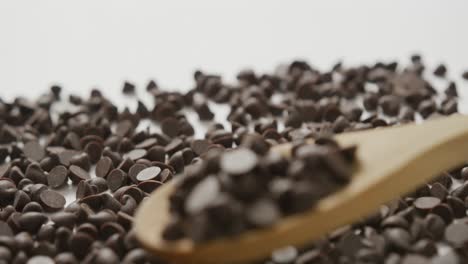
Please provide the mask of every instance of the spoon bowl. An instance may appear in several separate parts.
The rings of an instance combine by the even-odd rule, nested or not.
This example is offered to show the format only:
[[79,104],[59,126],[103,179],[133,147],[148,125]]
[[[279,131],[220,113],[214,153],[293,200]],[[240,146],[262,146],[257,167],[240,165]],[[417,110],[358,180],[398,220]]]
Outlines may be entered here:
[[[335,138],[342,147],[357,145],[357,165],[351,182],[341,190],[322,199],[311,209],[302,213],[284,218],[269,228],[248,231],[238,236],[219,239],[200,244],[196,244],[186,238],[175,242],[163,240],[162,233],[171,218],[169,210],[169,197],[176,187],[176,179],[162,186],[153,193],[137,210],[134,223],[137,237],[146,249],[174,263],[243,263],[267,257],[274,250],[288,245],[301,246],[309,242],[322,237],[334,229],[365,217],[376,210],[382,204],[413,190],[420,185],[443,172],[465,163],[468,156],[468,116],[453,115],[452,116],[429,121],[419,124],[414,124],[339,134]],[[290,156],[291,146],[287,144],[274,147],[271,151],[277,151],[286,156]]]

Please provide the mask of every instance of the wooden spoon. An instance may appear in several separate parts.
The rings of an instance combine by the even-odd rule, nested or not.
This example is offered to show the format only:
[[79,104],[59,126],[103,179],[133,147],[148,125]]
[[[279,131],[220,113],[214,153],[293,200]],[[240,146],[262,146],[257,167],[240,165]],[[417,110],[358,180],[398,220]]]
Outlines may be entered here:
[[[195,244],[187,239],[175,242],[164,241],[161,234],[170,219],[168,198],[176,186],[173,182],[163,185],[139,207],[134,220],[137,238],[148,250],[175,263],[223,263],[242,263],[266,257],[275,249],[288,245],[300,246],[312,240],[317,239],[336,228],[360,219],[373,212],[382,204],[413,190],[418,186],[443,172],[462,164],[468,159],[468,116],[452,115],[452,116],[422,123],[340,134],[335,137],[342,146],[357,145],[358,166],[350,184],[341,190],[323,199],[313,208],[303,213],[285,218],[270,228],[246,232],[236,237],[221,239],[200,244]],[[290,145],[283,145],[273,148],[287,156],[290,152]]]

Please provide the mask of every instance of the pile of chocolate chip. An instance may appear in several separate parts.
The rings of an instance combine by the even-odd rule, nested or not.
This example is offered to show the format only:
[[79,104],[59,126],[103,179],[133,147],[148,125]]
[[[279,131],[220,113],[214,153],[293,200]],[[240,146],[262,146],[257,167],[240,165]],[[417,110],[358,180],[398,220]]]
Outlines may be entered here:
[[[190,232],[175,223],[166,235],[173,238],[188,236],[197,241],[201,241],[235,233],[245,229],[268,226],[277,219],[313,206],[316,200],[340,187],[349,180],[353,149],[341,149],[328,139],[332,134],[399,124],[449,115],[458,111],[457,85],[446,77],[447,68],[441,64],[432,73],[446,86],[437,90],[426,79],[431,73],[426,73],[421,57],[414,55],[409,65],[380,62],[370,66],[346,67],[340,64],[327,71],[319,71],[303,61],[295,61],[268,74],[259,74],[249,70],[239,72],[236,83],[228,84],[219,76],[196,71],[194,88],[186,92],[165,91],[153,81],[148,82],[144,97],[153,97],[151,104],[138,100],[140,94],[132,83],[126,82],[123,87],[124,95],[135,99],[135,108],[120,108],[96,89],[86,99],[76,95],[65,96],[60,86],[52,86],[50,91],[33,100],[19,97],[11,101],[0,101],[0,263],[30,264],[47,263],[166,263],[141,248],[132,230],[133,215],[137,206],[154,190],[174,177],[187,177],[184,181],[191,191],[172,198],[173,210],[183,219],[184,214],[206,209],[206,200],[209,195],[224,193],[224,198],[217,201],[230,205],[220,207],[237,216],[228,230],[212,229]],[[467,262],[468,228],[466,210],[468,202],[468,168],[461,167],[444,174],[410,194],[382,206],[376,213],[348,226],[343,227],[301,249],[288,247],[272,252],[271,258],[259,263],[294,264],[325,263],[374,263],[397,264],[422,263],[463,263]],[[294,158],[289,160],[270,154],[269,149],[287,141],[295,145]],[[311,181],[306,171],[316,158],[326,165],[322,172],[329,175]],[[196,114],[207,130],[205,137],[196,137],[200,132],[192,117]],[[220,104],[231,109],[228,116],[219,116],[217,109]],[[322,157],[322,153],[334,152],[338,164]],[[309,137],[323,143],[311,146],[302,146]],[[74,200],[67,197],[70,190],[77,191]],[[198,194],[209,189],[205,197]],[[235,226],[238,219],[244,226]],[[237,202],[243,214],[239,216]],[[296,182],[305,183],[297,188]]]
[[317,139],[315,144],[296,144],[293,149],[292,158],[286,158],[275,152],[267,152],[270,146],[259,136],[246,136],[239,147],[225,151],[215,148],[202,154],[203,161],[199,161],[186,168],[184,178],[177,184],[176,191],[170,196],[170,206],[173,221],[167,226],[163,233],[163,237],[168,240],[175,240],[187,237],[196,242],[201,242],[217,238],[239,234],[249,229],[267,227],[273,224],[282,217],[301,212],[311,208],[317,201],[340,188],[350,180],[355,147],[340,149],[336,142],[330,139],[322,138]]

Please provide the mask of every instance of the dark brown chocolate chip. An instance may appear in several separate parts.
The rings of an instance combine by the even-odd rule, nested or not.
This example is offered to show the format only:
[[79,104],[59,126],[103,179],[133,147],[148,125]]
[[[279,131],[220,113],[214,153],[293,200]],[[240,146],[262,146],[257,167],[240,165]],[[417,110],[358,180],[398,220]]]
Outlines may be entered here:
[[65,166],[69,166],[70,165],[70,161],[75,155],[79,154],[79,152],[75,150],[72,150],[66,149],[64,150],[59,152],[58,155],[60,163]]
[[177,152],[173,154],[170,158],[168,162],[169,165],[173,167],[176,173],[182,173],[184,169],[185,163],[185,161],[181,151],[177,151]]
[[437,248],[435,242],[428,239],[423,239],[418,241],[413,245],[412,250],[417,253],[420,254],[430,257],[436,255],[437,253]]
[[95,177],[88,180],[86,181],[90,184],[88,185],[95,186],[97,189],[97,193],[101,193],[106,191],[108,189],[107,182],[104,178],[96,177]]
[[394,116],[398,115],[400,111],[400,107],[401,103],[398,97],[390,95],[387,95],[380,98],[379,101],[380,106],[381,106],[384,113],[389,116]]
[[84,151],[88,154],[90,162],[94,164],[98,162],[101,156],[103,149],[102,144],[99,143],[95,141],[92,141],[85,145]]
[[166,152],[164,147],[159,146],[155,146],[148,150],[147,157],[150,161],[154,161],[165,162],[166,156]]
[[107,193],[104,193],[100,195],[101,197],[102,204],[104,208],[109,209],[115,212],[117,212],[120,210],[121,206],[120,202],[115,198],[111,195]]
[[66,167],[62,165],[58,165],[51,170],[47,176],[47,180],[48,184],[51,188],[58,188],[62,186],[67,182],[68,178],[68,171]]
[[248,149],[244,148],[238,148],[228,152],[223,153],[220,160],[220,165],[223,170],[227,173],[235,175],[242,174],[249,172],[257,165],[257,155],[252,151]]
[[45,209],[49,211],[56,211],[64,208],[66,201],[64,196],[58,192],[51,190],[45,190],[40,193],[39,198],[44,208]]
[[452,221],[454,216],[453,213],[452,209],[446,204],[443,203],[438,205],[431,210],[431,212],[440,216],[444,220],[446,224],[450,224]]
[[42,206],[38,203],[33,201],[25,205],[22,211],[23,213],[30,212],[43,212],[44,210]]
[[135,145],[135,148],[138,149],[148,149],[157,144],[158,142],[156,138],[148,138]]
[[137,186],[143,191],[147,193],[151,193],[152,192],[162,185],[163,183],[159,181],[149,180],[145,181],[143,181],[138,184]]
[[31,159],[35,161],[40,161],[45,155],[45,151],[43,147],[41,146],[39,142],[35,141],[30,141],[24,145],[23,151],[26,157]]
[[467,244],[468,242],[468,226],[466,223],[462,222],[455,222],[449,225],[448,225],[445,231],[445,240],[455,246],[463,246]]
[[28,194],[21,190],[18,190],[15,194],[15,199],[14,197],[13,205],[17,211],[21,211],[27,203],[28,204],[31,200],[31,199]]
[[186,202],[185,207],[185,211],[191,214],[195,214],[207,207],[217,199],[219,198],[220,184],[218,180],[215,177],[211,176],[204,179],[199,183],[195,186],[188,196]]
[[70,165],[75,165],[81,168],[86,171],[89,171],[91,163],[87,154],[88,153],[83,152],[73,156],[70,160]]
[[47,184],[47,177],[46,175],[40,166],[36,163],[31,163],[27,168],[25,173],[25,177],[31,180],[35,183]]
[[78,183],[83,180],[86,180],[90,178],[90,176],[87,171],[83,170],[82,168],[75,165],[71,165],[69,168],[69,176],[73,183]]
[[134,94],[135,92],[135,85],[131,83],[127,82],[125,82],[122,89],[122,93],[129,95]]
[[147,165],[139,163],[135,163],[129,170],[128,175],[130,179],[131,179],[133,183],[138,183],[137,176],[140,172],[148,167]]
[[446,66],[442,64],[441,64],[437,66],[434,71],[434,75],[438,77],[445,77],[445,75],[447,71]]
[[401,264],[423,264],[428,263],[429,259],[423,256],[416,254],[409,254],[405,256],[404,256],[402,260],[401,259]]
[[161,129],[163,132],[163,133],[172,138],[172,137],[176,137],[181,131],[181,125],[179,120],[175,118],[171,117],[167,117],[169,118],[164,119],[161,124]]
[[106,222],[108,223],[104,223],[100,228],[100,232],[101,236],[105,239],[109,238],[110,236],[114,234],[118,234],[122,235],[125,233],[125,229],[119,224],[116,222]]
[[421,210],[423,211],[427,211],[432,209],[441,203],[441,199],[435,197],[431,197],[427,196],[429,197],[420,197],[416,199],[413,203],[413,204],[416,208]]
[[126,173],[120,169],[115,169],[111,171],[107,177],[108,188],[113,192],[115,191],[126,183],[127,177]]
[[56,226],[61,227],[63,226],[68,228],[73,229],[77,221],[77,217],[76,214],[69,212],[59,212],[52,215],[51,216],[51,220]]
[[110,171],[114,168],[112,160],[108,157],[102,157],[98,162],[96,166],[96,176],[101,177],[106,177]]
[[124,155],[124,158],[129,158],[134,161],[142,158],[146,156],[147,152],[145,149],[135,149],[129,152]]
[[55,263],[53,259],[51,257],[43,255],[32,256],[28,261],[27,264],[53,264]]
[[93,188],[88,182],[83,180],[82,182],[81,180],[77,186],[76,193],[76,198],[79,199],[96,193],[96,192]]
[[405,230],[401,228],[389,228],[384,231],[384,235],[390,244],[395,247],[402,250],[406,250],[409,249],[411,241],[411,237],[409,233]]
[[462,73],[462,77],[463,79],[468,80],[468,71],[466,71]]
[[34,234],[38,231],[41,226],[48,220],[48,217],[42,213],[36,212],[29,212],[22,214],[18,219],[18,223],[19,225],[22,229]]
[[116,130],[116,134],[121,137],[129,136],[132,132],[133,134],[134,127],[133,123],[131,121],[127,120],[123,120],[117,124]]
[[5,222],[4,221],[0,221],[0,236],[13,236],[14,234],[12,230],[9,225]]
[[275,250],[272,254],[271,257],[274,262],[274,263],[283,264],[291,263],[296,259],[298,255],[298,250],[294,247],[290,246]]
[[73,253],[78,259],[82,259],[83,258],[89,253],[89,249],[94,239],[92,237],[85,233],[79,232],[73,234],[70,238],[69,242],[69,246]]
[[252,204],[247,210],[246,212],[249,223],[257,227],[264,227],[269,226],[276,222],[280,218],[281,214],[279,209],[276,204],[271,200],[265,199],[261,199]]
[[141,182],[142,181],[153,180],[157,178],[161,171],[161,168],[160,168],[156,166],[152,166],[147,168],[146,168],[141,171],[137,174],[136,179]]
[[172,171],[170,169],[164,168],[166,169],[163,169],[159,175],[158,180],[164,183],[172,179],[173,175]]
[[430,189],[430,194],[435,197],[436,197],[441,200],[444,200],[447,195],[448,195],[448,191],[446,187],[440,183],[438,182],[437,182],[433,184],[432,185]]
[[97,251],[95,257],[93,258],[93,262],[97,264],[106,264],[119,263],[120,261],[119,257],[112,249],[108,248],[102,248]]
[[447,203],[450,207],[451,208],[455,218],[461,218],[466,216],[466,210],[464,202],[460,199],[456,197],[448,196],[446,201]]
[[56,256],[55,256],[54,260],[56,264],[78,264],[79,262],[73,254],[69,252],[65,252],[61,253]]
[[196,154],[200,156],[201,155],[207,151],[209,146],[212,144],[209,140],[204,139],[201,139],[197,140],[193,140],[191,144],[191,147]]

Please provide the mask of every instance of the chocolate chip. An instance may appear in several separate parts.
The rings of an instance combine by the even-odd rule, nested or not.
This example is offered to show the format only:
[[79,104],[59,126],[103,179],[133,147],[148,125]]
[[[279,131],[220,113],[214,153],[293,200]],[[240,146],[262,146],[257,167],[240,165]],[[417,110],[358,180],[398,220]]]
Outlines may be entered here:
[[28,194],[21,190],[18,190],[15,194],[15,199],[14,197],[13,205],[17,211],[21,211],[27,203],[28,204],[31,200],[31,199]]
[[438,215],[444,219],[445,223],[448,224],[452,221],[454,216],[453,213],[452,209],[446,204],[442,203],[433,208],[431,212]]
[[55,191],[51,190],[45,190],[40,193],[39,198],[44,208],[45,209],[49,211],[56,211],[64,208],[66,202],[65,197],[61,194]]
[[276,204],[271,200],[265,199],[261,199],[252,204],[247,210],[246,215],[247,213],[247,219],[249,223],[257,227],[265,227],[273,224],[279,219],[281,215],[279,209]]
[[391,245],[397,249],[406,250],[410,247],[411,239],[410,234],[405,230],[401,228],[389,228],[384,231],[384,235]]
[[445,240],[455,246],[461,246],[466,245],[467,242],[468,244],[468,226],[466,223],[462,222],[455,222],[449,225],[448,225],[445,231]]
[[283,264],[291,263],[297,258],[298,254],[297,248],[290,246],[284,248],[276,250],[273,252],[271,257],[274,262],[274,263]]
[[132,160],[137,160],[142,158],[146,156],[147,152],[145,149],[135,149],[131,151],[124,155],[124,158],[130,158]]
[[118,256],[114,251],[109,248],[103,248],[99,250],[98,250],[96,255],[94,259],[94,263],[99,264],[109,264],[121,262]]
[[178,151],[172,155],[169,160],[168,164],[173,167],[176,173],[182,173],[184,169],[185,163],[185,161],[181,151]]
[[127,176],[125,172],[120,169],[115,169],[111,171],[107,177],[108,187],[110,190],[114,192],[115,191],[119,188],[124,185],[127,179]]
[[85,145],[84,151],[87,153],[89,158],[90,162],[94,164],[98,162],[101,156],[103,149],[102,144],[99,143],[95,141],[92,141]]
[[93,241],[93,238],[87,234],[80,232],[78,232],[73,234],[70,238],[69,242],[70,248],[75,256],[79,259],[81,259],[85,257],[88,253],[91,245]]
[[135,163],[129,170],[128,175],[130,179],[131,179],[133,183],[138,183],[137,176],[140,172],[148,167],[147,165],[139,163]]
[[165,134],[170,137],[176,137],[181,131],[181,126],[180,121],[175,118],[171,117],[167,117],[169,118],[164,119],[161,124],[161,129],[163,132]]
[[244,148],[240,148],[222,154],[220,161],[220,165],[222,169],[226,172],[234,175],[246,173],[252,170],[257,164],[257,157],[255,153],[248,149]]
[[147,157],[150,161],[154,161],[165,162],[166,156],[166,152],[164,147],[158,146],[154,146],[148,150]]
[[75,226],[77,220],[77,216],[73,213],[69,212],[59,212],[52,215],[51,216],[51,221],[54,222],[55,225],[59,227],[64,226],[71,229]]
[[432,185],[430,189],[430,194],[435,197],[436,197],[441,200],[444,200],[447,195],[448,195],[448,191],[446,187],[443,185],[437,182],[433,184]]
[[107,182],[104,178],[96,177],[95,177],[88,180],[87,181],[92,187],[94,186],[97,188],[97,192],[100,193],[104,192],[108,189]]
[[158,181],[150,180],[146,180],[148,181],[143,181],[138,184],[137,186],[143,191],[147,193],[151,193],[163,184],[162,182]]
[[96,176],[101,177],[106,177],[110,171],[114,168],[112,160],[108,157],[102,157],[98,162],[96,166]]
[[122,91],[123,93],[128,95],[130,94],[134,94],[135,92],[135,85],[131,83],[127,82],[125,82],[123,86]]
[[441,200],[439,198],[433,197],[418,197],[413,203],[414,206],[418,209],[422,211],[428,211],[434,208],[441,203]]
[[209,140],[205,140],[201,139],[202,140],[196,140],[192,141],[191,146],[191,147],[196,154],[199,155],[203,154],[204,153],[208,150],[208,148],[211,144]]
[[13,231],[7,223],[3,221],[0,221],[0,236],[12,236],[14,235]]
[[18,221],[19,226],[24,230],[25,230],[31,233],[36,233],[39,229],[48,219],[48,217],[41,213],[37,212],[28,212],[19,216]]
[[96,191],[88,182],[83,180],[82,182],[81,180],[77,186],[76,194],[76,198],[82,198],[96,193]]
[[72,182],[77,183],[83,180],[89,179],[90,177],[90,175],[86,171],[79,167],[75,165],[71,165],[69,168],[69,176],[72,181]]
[[389,116],[395,116],[399,114],[400,110],[400,105],[401,103],[397,96],[385,95],[379,99],[379,103],[384,113]]
[[217,199],[220,187],[219,183],[217,179],[213,177],[208,177],[198,184],[191,192],[187,198],[187,201],[185,206],[185,210],[189,213],[194,214],[206,207],[210,204]]
[[468,80],[468,71],[466,71],[462,73],[462,77],[463,79]]
[[41,146],[39,142],[35,141],[30,141],[24,145],[23,151],[26,157],[31,159],[35,161],[40,161],[45,155],[45,151],[43,147]]
[[153,180],[157,178],[161,171],[161,168],[154,166],[150,167],[149,167],[142,170],[137,174],[136,179],[141,182],[142,181]]
[[445,75],[447,71],[446,66],[442,64],[438,65],[434,71],[434,75],[438,77],[445,77]]
[[52,188],[58,188],[62,186],[67,182],[68,178],[68,171],[66,167],[61,165],[55,167],[51,170],[47,176],[48,185]]
[[129,135],[132,133],[133,133],[134,128],[132,122],[128,120],[123,120],[117,124],[116,130],[116,134],[121,137],[124,137]]
[[40,255],[36,255],[38,256],[34,256],[28,260],[27,264],[53,264],[55,263],[53,259],[48,256]]
[[408,254],[401,260],[401,264],[421,264],[428,263],[429,259],[423,256],[415,254]]
[[158,143],[158,140],[155,138],[148,138],[135,145],[135,148],[138,149],[148,149],[152,147],[153,146]]

